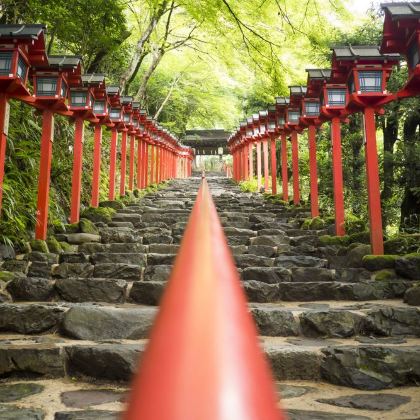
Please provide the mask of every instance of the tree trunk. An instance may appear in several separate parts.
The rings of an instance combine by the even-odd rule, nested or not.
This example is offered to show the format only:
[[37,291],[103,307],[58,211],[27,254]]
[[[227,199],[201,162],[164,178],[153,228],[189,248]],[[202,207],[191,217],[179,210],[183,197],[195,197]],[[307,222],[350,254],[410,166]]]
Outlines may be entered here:
[[137,101],[144,103],[146,92],[147,83],[161,60],[165,52],[161,47],[153,53],[152,60],[148,68],[144,74],[141,81],[140,86],[137,93],[135,97]]
[[401,208],[400,231],[415,231],[419,229],[420,209],[420,152],[419,135],[416,131],[420,125],[420,115],[417,109],[410,114],[405,119],[403,132],[404,138],[405,170],[404,184],[405,184],[403,200],[401,204]]

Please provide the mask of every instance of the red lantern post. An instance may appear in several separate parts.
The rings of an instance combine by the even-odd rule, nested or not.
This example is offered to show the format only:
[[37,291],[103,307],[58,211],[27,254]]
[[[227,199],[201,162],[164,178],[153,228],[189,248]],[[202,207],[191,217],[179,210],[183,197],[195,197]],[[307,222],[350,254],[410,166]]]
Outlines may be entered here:
[[271,168],[271,191],[273,195],[277,195],[277,170],[276,147],[277,123],[277,119],[276,106],[274,105],[269,107],[267,114],[267,130],[270,140],[270,146]]
[[276,132],[281,135],[281,161],[282,183],[282,190],[283,200],[289,202],[288,189],[288,163],[287,142],[286,131],[287,133],[286,124],[286,111],[291,99],[287,97],[276,97],[276,113],[277,117]]

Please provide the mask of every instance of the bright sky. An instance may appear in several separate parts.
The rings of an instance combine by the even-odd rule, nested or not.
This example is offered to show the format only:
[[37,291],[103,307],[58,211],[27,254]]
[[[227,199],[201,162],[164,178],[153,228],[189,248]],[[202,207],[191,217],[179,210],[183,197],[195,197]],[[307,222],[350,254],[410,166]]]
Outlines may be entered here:
[[348,0],[346,1],[348,9],[353,13],[358,15],[363,16],[365,13],[370,7],[373,2],[375,5],[381,3],[377,0]]

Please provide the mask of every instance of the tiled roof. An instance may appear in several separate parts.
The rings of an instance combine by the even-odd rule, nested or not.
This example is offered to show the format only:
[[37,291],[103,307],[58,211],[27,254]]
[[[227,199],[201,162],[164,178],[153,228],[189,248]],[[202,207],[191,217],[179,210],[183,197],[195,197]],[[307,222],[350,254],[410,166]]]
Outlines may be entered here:
[[0,27],[0,38],[31,38],[35,39],[46,29],[45,25],[39,24],[19,25],[21,24],[2,24]]
[[84,84],[95,85],[103,83],[105,79],[105,76],[102,74],[85,74],[81,76],[82,83]]
[[401,56],[398,54],[380,54],[380,46],[340,46],[332,48],[333,53],[337,59],[342,60],[354,60],[362,58],[367,59],[384,60],[393,59],[397,59]]
[[49,56],[48,57],[48,64],[50,67],[65,68],[74,68],[81,64],[82,60],[80,56],[76,56],[56,55],[51,55]]
[[331,69],[307,69],[306,72],[307,72],[310,79],[323,79],[321,80],[329,79],[331,76]]
[[285,106],[289,104],[290,102],[290,98],[288,97],[276,97],[276,104],[279,105],[283,105]]
[[289,86],[290,91],[290,95],[305,95],[307,90],[306,86]]
[[120,89],[119,88],[118,86],[109,86],[107,87],[106,88],[106,93],[109,95],[115,95],[119,94]]
[[382,9],[386,9],[391,15],[394,18],[402,17],[411,18],[415,18],[420,16],[420,2],[402,2],[400,3],[382,3],[381,6]]

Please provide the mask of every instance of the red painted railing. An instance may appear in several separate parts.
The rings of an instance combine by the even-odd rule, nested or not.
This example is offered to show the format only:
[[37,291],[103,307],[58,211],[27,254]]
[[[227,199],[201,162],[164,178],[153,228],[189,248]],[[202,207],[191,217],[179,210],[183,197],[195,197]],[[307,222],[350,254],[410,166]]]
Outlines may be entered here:
[[208,187],[207,181],[203,178],[175,264],[160,306],[160,310],[152,330],[149,344],[142,358],[140,369],[134,380],[125,420],[237,420],[285,419],[278,405],[274,384],[268,364],[259,346],[256,327],[247,307],[246,298]]

